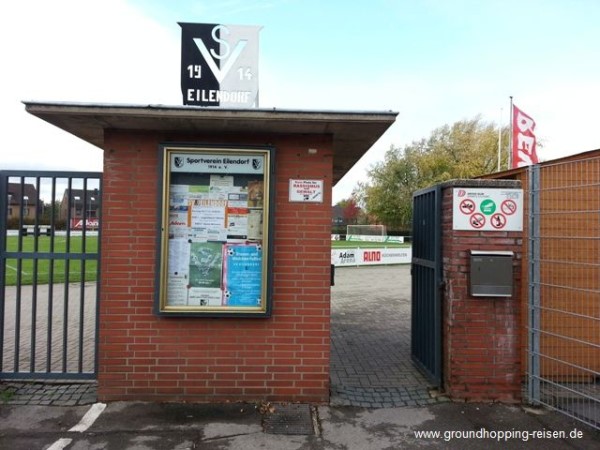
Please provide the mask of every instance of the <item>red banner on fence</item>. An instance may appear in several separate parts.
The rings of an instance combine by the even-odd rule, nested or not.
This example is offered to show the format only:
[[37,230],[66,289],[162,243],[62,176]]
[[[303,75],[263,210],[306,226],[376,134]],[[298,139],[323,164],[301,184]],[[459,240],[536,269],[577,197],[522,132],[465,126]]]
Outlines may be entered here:
[[536,137],[534,133],[536,123],[532,118],[523,112],[517,107],[513,105],[512,143],[512,168],[516,168],[538,163],[538,159],[536,151]]

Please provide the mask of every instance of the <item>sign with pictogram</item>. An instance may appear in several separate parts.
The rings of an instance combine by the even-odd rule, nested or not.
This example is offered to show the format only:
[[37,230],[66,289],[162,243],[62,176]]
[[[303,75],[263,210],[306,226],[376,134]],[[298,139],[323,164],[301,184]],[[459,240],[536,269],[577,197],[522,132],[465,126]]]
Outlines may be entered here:
[[501,205],[501,212],[507,215],[511,215],[514,214],[517,210],[517,206],[515,202],[516,201],[510,200],[504,200]]
[[507,219],[505,215],[498,213],[496,213],[491,216],[490,220],[491,224],[494,228],[499,230],[504,228],[507,222]]
[[475,210],[475,204],[472,200],[468,199],[465,199],[461,201],[460,206],[460,211],[464,214],[468,214],[468,215],[472,214]]
[[479,229],[483,228],[486,222],[486,221],[485,217],[481,214],[480,213],[476,213],[472,215],[469,218],[471,226],[475,229]]
[[496,209],[496,204],[493,200],[489,199],[486,199],[481,202],[480,207],[481,212],[485,214],[486,215],[490,215],[494,213]]
[[486,189],[473,188],[454,188],[453,193],[453,230],[501,231],[523,231],[523,189],[515,189],[493,188]]

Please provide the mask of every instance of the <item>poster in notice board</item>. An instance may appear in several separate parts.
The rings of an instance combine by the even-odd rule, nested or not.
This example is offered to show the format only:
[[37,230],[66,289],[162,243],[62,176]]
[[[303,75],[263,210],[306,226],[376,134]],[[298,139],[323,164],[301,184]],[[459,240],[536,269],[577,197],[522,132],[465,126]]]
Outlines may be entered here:
[[230,245],[230,244],[225,245],[223,281],[225,303],[230,306],[250,307],[259,305],[261,301],[261,289],[262,275],[261,271],[262,261],[262,248],[260,244],[240,245],[236,244]]

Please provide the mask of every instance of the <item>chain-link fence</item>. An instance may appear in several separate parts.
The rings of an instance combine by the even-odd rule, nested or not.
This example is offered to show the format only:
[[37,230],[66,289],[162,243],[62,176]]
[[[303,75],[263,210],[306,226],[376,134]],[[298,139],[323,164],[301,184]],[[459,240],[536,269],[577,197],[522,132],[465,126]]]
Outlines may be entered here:
[[529,253],[528,257],[529,305],[528,397],[531,402],[548,406],[595,427],[600,429],[600,158],[593,158],[531,167],[528,174],[529,186]]

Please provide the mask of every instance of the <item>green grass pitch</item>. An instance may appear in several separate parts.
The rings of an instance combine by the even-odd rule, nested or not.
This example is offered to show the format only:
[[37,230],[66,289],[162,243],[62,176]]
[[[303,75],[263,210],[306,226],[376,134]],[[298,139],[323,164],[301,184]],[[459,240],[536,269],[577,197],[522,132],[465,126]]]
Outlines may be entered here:
[[[95,282],[97,275],[97,261],[93,260],[84,261],[71,259],[68,263],[68,269],[65,259],[55,258],[53,261],[47,258],[32,259],[24,256],[20,261],[11,257],[5,261],[6,286],[13,286],[17,284],[18,274],[21,273],[21,285],[33,285],[35,271],[37,271],[37,284],[49,284],[51,270],[53,283],[64,283],[67,278],[68,271],[68,282],[80,282],[82,279],[87,282]],[[389,243],[358,241],[331,241],[332,249],[369,248],[408,248],[411,244],[397,243]],[[61,254],[67,253],[67,236],[55,236],[53,252]],[[86,236],[86,253],[95,255],[98,251],[98,236]],[[51,238],[46,236],[39,236],[37,253],[49,253],[51,249]],[[81,236],[71,236],[69,253],[81,254],[83,241]],[[34,253],[35,240],[33,236],[22,237],[22,253]],[[17,236],[7,236],[7,252],[18,252],[19,239]]]
[[[67,273],[69,282],[96,281],[97,271],[97,260],[69,260],[56,258],[52,260],[47,258],[40,257],[36,259],[29,258],[36,250],[39,254],[52,252],[62,254],[82,254],[83,238],[80,236],[70,236],[69,241],[69,249],[67,253],[67,237],[56,235],[54,239],[53,249],[51,249],[52,242],[51,237],[39,236],[37,242],[37,251],[35,247],[35,238],[31,236],[22,237],[20,251],[19,249],[19,236],[7,236],[7,252],[21,252],[26,254],[21,259],[15,258],[8,258],[5,262],[5,282],[7,286],[16,285],[20,274],[20,285],[31,285],[34,281],[34,274],[37,273],[37,284],[49,284],[52,272],[52,283],[64,283],[67,279]],[[85,254],[98,254],[98,236],[86,236]]]

